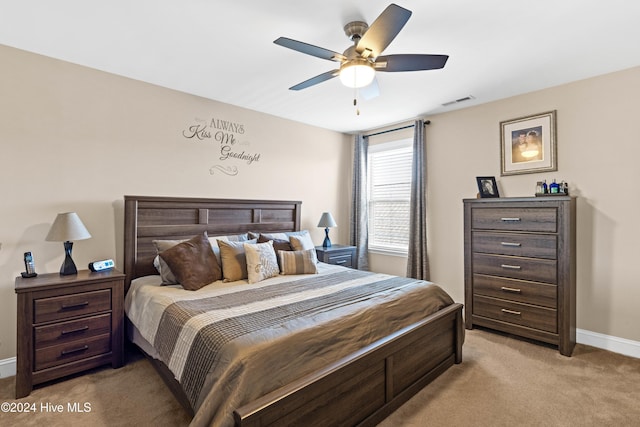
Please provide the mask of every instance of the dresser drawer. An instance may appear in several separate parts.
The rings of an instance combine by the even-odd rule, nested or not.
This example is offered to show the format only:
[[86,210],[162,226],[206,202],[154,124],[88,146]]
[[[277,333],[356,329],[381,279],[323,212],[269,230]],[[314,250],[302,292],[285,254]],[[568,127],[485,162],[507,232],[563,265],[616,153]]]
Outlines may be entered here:
[[557,333],[557,311],[553,309],[533,306],[495,298],[474,295],[473,300],[473,314],[475,315],[545,331],[552,333]]
[[104,289],[95,291],[38,299],[34,300],[34,323],[40,323],[52,321],[68,319],[74,317],[107,311],[111,309],[111,289]]
[[330,264],[339,265],[347,267],[352,267],[352,257],[350,253],[346,254],[342,254],[330,255],[328,258],[328,263]]
[[474,293],[477,294],[511,301],[543,306],[554,309],[557,308],[557,286],[555,285],[491,276],[486,276],[478,274],[474,274]]
[[111,313],[98,315],[75,320],[43,326],[35,327],[35,345],[37,349],[53,345],[61,344],[98,335],[106,334],[110,333],[111,327]]
[[57,345],[42,348],[35,351],[34,371],[37,371],[70,362],[110,352],[111,350],[111,333],[100,335],[77,340]]
[[557,284],[557,262],[553,260],[529,258],[516,257],[497,255],[481,254],[475,253],[472,258],[473,262],[474,273],[518,279],[549,283],[552,284]]
[[557,213],[556,209],[550,208],[506,208],[497,207],[493,208],[476,208],[472,210],[472,229],[515,231],[548,232],[555,233],[557,230]]
[[539,258],[556,259],[557,255],[557,235],[545,234],[502,233],[483,231],[473,231],[472,251],[484,253]]

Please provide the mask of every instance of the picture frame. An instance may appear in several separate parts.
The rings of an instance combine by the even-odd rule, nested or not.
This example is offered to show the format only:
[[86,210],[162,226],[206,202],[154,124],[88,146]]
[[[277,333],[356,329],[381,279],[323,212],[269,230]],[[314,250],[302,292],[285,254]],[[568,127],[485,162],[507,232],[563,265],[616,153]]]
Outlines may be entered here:
[[557,171],[556,110],[500,122],[501,148],[501,176]]
[[500,198],[495,177],[491,176],[485,176],[483,177],[476,177],[477,184],[479,192],[480,198]]

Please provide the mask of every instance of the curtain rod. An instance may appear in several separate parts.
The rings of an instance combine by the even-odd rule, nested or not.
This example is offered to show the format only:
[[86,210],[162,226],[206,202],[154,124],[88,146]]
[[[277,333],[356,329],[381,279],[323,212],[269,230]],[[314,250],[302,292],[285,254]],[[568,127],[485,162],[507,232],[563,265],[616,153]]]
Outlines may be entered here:
[[[396,128],[378,132],[370,134],[364,135],[363,136],[364,138],[368,138],[368,137],[380,135],[405,129],[412,128],[416,125],[413,124],[405,126]],[[425,119],[424,124],[426,126],[430,124],[430,120],[426,120]]]

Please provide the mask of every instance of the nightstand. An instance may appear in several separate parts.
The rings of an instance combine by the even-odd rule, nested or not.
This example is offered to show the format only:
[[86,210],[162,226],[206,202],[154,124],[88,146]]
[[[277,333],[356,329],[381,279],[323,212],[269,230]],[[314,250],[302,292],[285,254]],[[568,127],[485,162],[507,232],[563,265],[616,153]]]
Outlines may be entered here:
[[109,363],[115,369],[124,364],[124,312],[123,307],[125,275],[115,270],[100,272],[81,270],[76,275],[42,274],[34,278],[16,277],[15,290],[17,297],[17,353],[16,398],[21,398],[29,395],[34,385]]
[[330,247],[317,246],[315,247],[318,259],[321,262],[353,268],[355,267],[356,246],[338,245],[335,244]]

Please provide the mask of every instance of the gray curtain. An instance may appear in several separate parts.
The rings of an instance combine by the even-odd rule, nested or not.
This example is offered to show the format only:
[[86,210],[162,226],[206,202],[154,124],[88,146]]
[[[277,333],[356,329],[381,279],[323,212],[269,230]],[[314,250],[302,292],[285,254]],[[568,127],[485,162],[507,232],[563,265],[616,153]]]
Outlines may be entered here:
[[368,253],[368,215],[367,192],[367,175],[368,141],[361,133],[355,136],[354,146],[352,186],[352,202],[350,222],[350,244],[356,247],[356,268],[362,270],[369,270]]
[[430,273],[427,252],[427,204],[426,193],[427,189],[426,174],[426,152],[425,147],[426,141],[424,133],[424,120],[416,120],[414,128],[412,172],[411,194],[410,209],[410,233],[408,250],[407,271],[407,277],[425,280],[430,280]]

